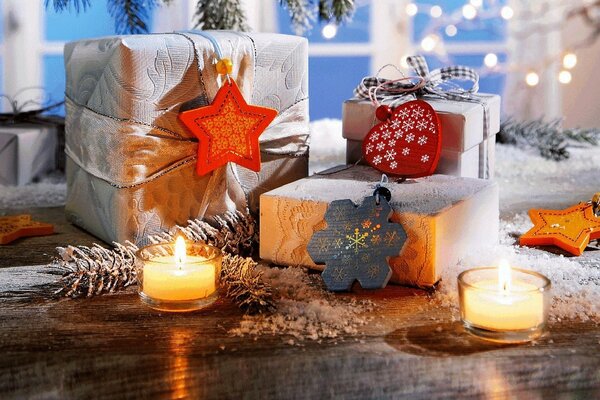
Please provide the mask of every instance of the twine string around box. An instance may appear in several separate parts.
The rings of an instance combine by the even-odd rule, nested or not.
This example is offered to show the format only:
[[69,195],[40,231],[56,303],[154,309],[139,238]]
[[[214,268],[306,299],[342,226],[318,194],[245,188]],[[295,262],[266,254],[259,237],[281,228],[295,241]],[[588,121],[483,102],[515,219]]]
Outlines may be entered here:
[[[195,34],[203,37],[210,41],[217,57],[217,61],[223,60],[224,58],[223,52],[221,47],[219,43],[214,36],[206,31],[198,30],[188,30],[184,32],[186,33]],[[231,77],[229,73],[225,74],[228,83],[231,83]]]
[[[0,124],[31,123],[45,123],[56,124],[55,120],[51,118],[48,118],[43,114],[64,105],[65,101],[55,102],[45,106],[42,104],[50,102],[50,96],[46,96],[46,100],[34,100],[32,99],[21,102],[16,99],[23,93],[32,90],[40,90],[44,92],[43,87],[27,87],[18,91],[13,97],[5,94],[0,94],[0,98],[6,99],[11,109],[11,112],[0,113]],[[35,106],[36,108],[25,111],[25,109],[30,106]]]
[[[487,105],[475,96],[479,89],[479,76],[474,69],[464,66],[451,66],[440,68],[430,71],[423,56],[411,56],[406,59],[408,64],[416,73],[416,77],[405,77],[399,68],[391,64],[382,67],[376,75],[364,77],[354,91],[355,97],[362,99],[375,100],[379,103],[387,105],[391,108],[420,97],[472,102],[481,104],[484,109],[484,131],[487,137],[489,126],[489,114]],[[402,77],[394,80],[378,77],[382,70],[389,66],[393,67],[401,73]],[[472,82],[470,87],[466,89],[454,82],[456,80]]]
[[[181,169],[196,161],[197,153],[191,149],[197,145],[197,139],[184,135],[178,123],[163,123],[162,118],[149,121],[138,119],[139,113],[121,117],[111,116],[111,111],[86,100],[80,103],[77,94],[72,98],[66,93],[67,104],[71,115],[71,129],[82,128],[84,134],[72,135],[66,146],[66,154],[76,166],[90,175],[102,179],[115,189],[138,188],[165,175]],[[205,40],[205,35],[198,35],[173,32],[177,37],[184,38],[190,55],[186,69],[197,71],[199,93],[196,97],[183,99],[177,91],[159,93],[164,108],[152,110],[163,115],[174,114],[188,107],[208,105],[220,82],[212,79],[215,74],[207,73],[220,50],[235,63],[242,61],[255,65],[257,52],[254,42],[247,35],[239,44],[239,49],[226,43],[237,43],[237,37],[228,32],[216,34],[211,32],[221,45],[215,48],[213,40]],[[194,218],[212,218],[227,211],[242,210],[249,206],[248,194],[265,179],[256,173],[247,173],[230,162],[225,168],[217,170],[207,180],[203,195],[198,200],[198,211]],[[280,115],[273,127],[275,134],[259,144],[261,153],[268,156],[266,163],[268,168],[274,169],[287,159],[307,156],[305,121],[296,117],[307,108],[306,96],[288,105],[280,111]],[[79,150],[83,148],[97,148],[96,144],[105,145],[100,135],[92,134],[103,130],[110,132],[140,132],[134,136],[146,146],[152,146],[153,152],[146,152],[138,163],[149,165],[157,168],[133,168],[120,162],[106,162],[106,158],[86,159]],[[161,207],[144,211],[143,218],[134,222],[135,235],[143,235],[151,228],[150,221],[161,220]],[[122,145],[129,149],[128,135],[120,135],[111,146]],[[249,89],[257,77],[255,73],[253,80],[245,79],[243,87]],[[119,152],[109,151],[109,160],[118,160]],[[172,89],[181,82],[165,81]],[[85,127],[78,125],[81,121],[80,114],[85,116]],[[280,124],[287,124],[288,129],[283,130]],[[120,82],[110,80],[108,85]],[[204,82],[207,75],[211,82]],[[136,102],[145,97],[136,97]],[[205,57],[203,48],[209,54]],[[167,45],[166,54],[170,54]],[[133,92],[134,88],[125,88]],[[155,123],[161,121],[160,126]]]
[[[376,108],[382,105],[379,101],[377,94],[379,90],[391,95],[403,95],[415,92],[425,86],[425,79],[418,76],[415,77],[411,76],[406,77],[404,76],[400,78],[392,80],[385,80],[378,85],[369,87],[369,98]],[[394,84],[408,82],[414,85],[413,86],[403,85],[396,85]],[[414,84],[413,80],[419,81]]]

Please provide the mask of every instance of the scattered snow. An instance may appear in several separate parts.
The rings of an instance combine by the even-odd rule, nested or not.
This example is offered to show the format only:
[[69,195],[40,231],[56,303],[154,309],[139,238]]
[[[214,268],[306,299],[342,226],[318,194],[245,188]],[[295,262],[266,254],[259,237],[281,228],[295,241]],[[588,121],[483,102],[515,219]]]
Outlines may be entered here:
[[54,174],[43,178],[39,183],[33,183],[23,186],[8,186],[0,185],[0,209],[30,208],[33,207],[56,207],[64,205],[66,200],[66,183],[63,175]]
[[[422,178],[410,179],[400,184],[396,183],[387,185],[392,195],[391,204],[396,211],[401,212],[406,211],[427,214],[436,213],[482,191],[486,187],[491,186],[491,181],[443,175],[434,175]],[[371,196],[376,185],[381,179],[381,173],[368,166],[358,165],[336,172],[334,180],[329,177],[329,171],[323,171],[318,175],[301,183],[297,181],[271,191],[272,196],[284,196],[306,200],[329,202],[342,199],[349,199],[356,204],[360,204],[366,196]]]
[[331,119],[324,119],[311,122],[311,141],[310,146],[309,169],[310,174],[330,168],[341,164],[345,164],[345,157],[346,141],[342,136],[342,127],[341,120]]
[[566,160],[557,162],[543,158],[533,149],[524,150],[513,146],[497,144],[496,149],[496,163],[495,167],[496,179],[500,188],[500,203],[501,211],[521,212],[533,207],[538,207],[542,205],[547,208],[561,209],[579,202],[589,200],[594,193],[600,190],[600,147],[576,148],[570,148],[571,157]]
[[553,298],[549,316],[551,320],[570,319],[584,321],[590,320],[600,324],[600,257],[566,257],[560,254],[555,254],[542,250],[514,245],[519,235],[527,231],[532,225],[526,214],[517,214],[512,218],[500,221],[500,245],[479,249],[466,256],[460,264],[443,271],[441,284],[434,298],[437,304],[454,309],[457,313],[458,299],[456,280],[458,273],[475,266],[497,265],[499,260],[506,259],[513,266],[536,271],[548,277],[552,283],[551,294]]
[[[600,148],[575,148],[571,150],[571,159],[559,162],[546,160],[534,151],[520,149],[513,146],[496,145],[496,179],[500,187],[500,204],[502,219],[500,226],[500,244],[474,252],[463,259],[460,264],[443,272],[442,282],[432,301],[439,306],[457,310],[456,276],[464,269],[479,265],[493,265],[504,257],[513,265],[537,271],[549,277],[552,282],[553,301],[550,318],[554,320],[568,319],[589,320],[600,323],[600,257],[589,252],[583,257],[566,257],[541,250],[515,246],[518,236],[532,226],[526,212],[531,207],[562,208],[590,198],[593,193],[600,190]],[[354,334],[369,321],[369,311],[373,309],[372,303],[330,293],[323,288],[318,274],[309,274],[299,268],[282,269],[262,267],[267,280],[276,288],[279,311],[272,316],[248,316],[230,333],[238,335],[285,334],[292,336],[291,344],[306,340],[335,340],[344,334]],[[311,173],[345,163],[345,141],[341,135],[341,120],[321,120],[311,123],[312,135],[310,162]],[[66,197],[66,186],[63,180],[50,179],[23,187],[0,187],[0,209],[9,208],[63,205]]]
[[276,314],[265,316],[245,316],[238,327],[230,331],[231,334],[240,336],[249,335],[253,336],[265,334],[288,335],[293,336],[297,341],[310,340],[336,339],[343,335],[353,335],[358,333],[358,328],[364,325],[369,321],[368,312],[373,309],[373,303],[365,300],[359,300],[335,295],[324,288],[319,274],[308,274],[305,269],[295,267],[283,268],[268,267],[262,266],[263,278],[275,288],[278,309]]

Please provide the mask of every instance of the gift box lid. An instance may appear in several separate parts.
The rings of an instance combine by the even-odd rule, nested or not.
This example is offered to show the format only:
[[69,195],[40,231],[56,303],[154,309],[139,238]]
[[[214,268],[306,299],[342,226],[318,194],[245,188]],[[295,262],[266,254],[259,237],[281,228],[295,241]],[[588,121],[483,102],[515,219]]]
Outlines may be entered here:
[[[83,40],[66,43],[64,50],[66,74],[66,97],[73,102],[86,107],[98,113],[116,118],[129,119],[172,131],[183,137],[189,136],[176,117],[181,109],[195,108],[211,101],[219,89],[218,74],[213,65],[217,56],[212,42],[200,34],[192,32],[174,32],[160,34],[117,36]],[[299,36],[265,33],[242,33],[231,31],[203,31],[219,43],[223,56],[232,59],[232,75],[248,103],[274,108],[281,112],[307,98],[308,88],[307,75],[307,39]]]
[[[395,212],[432,215],[440,212],[476,194],[485,188],[496,185],[493,181],[444,175],[434,175],[423,178],[410,179],[402,183],[389,182],[386,186],[393,194],[390,203]],[[354,166],[338,166],[278,188],[264,194],[261,196],[291,197],[303,200],[327,202],[343,199],[349,199],[359,205],[365,197],[372,195],[376,185],[381,179],[382,174],[371,167],[359,165]]]
[[[442,128],[442,149],[451,151],[464,152],[479,144],[489,136],[494,135],[500,131],[500,112],[501,100],[499,95],[479,93],[475,96],[487,105],[489,114],[489,128],[487,137],[483,129],[484,123],[483,105],[475,102],[457,101],[424,98],[434,109],[438,114]],[[344,101],[343,107],[342,128],[343,138],[362,141],[373,125],[379,122],[375,116],[375,106],[368,100],[354,98]]]

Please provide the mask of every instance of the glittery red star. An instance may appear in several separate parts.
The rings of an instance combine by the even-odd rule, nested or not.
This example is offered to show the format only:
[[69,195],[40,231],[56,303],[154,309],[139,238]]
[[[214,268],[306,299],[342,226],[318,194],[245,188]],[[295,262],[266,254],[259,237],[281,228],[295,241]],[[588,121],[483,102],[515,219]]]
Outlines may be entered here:
[[199,140],[197,167],[197,174],[203,175],[230,162],[234,162],[253,171],[260,171],[261,164],[259,142],[259,137],[278,114],[275,109],[251,105],[246,102],[235,82],[231,80],[224,83],[217,93],[211,105],[179,113],[179,118]]

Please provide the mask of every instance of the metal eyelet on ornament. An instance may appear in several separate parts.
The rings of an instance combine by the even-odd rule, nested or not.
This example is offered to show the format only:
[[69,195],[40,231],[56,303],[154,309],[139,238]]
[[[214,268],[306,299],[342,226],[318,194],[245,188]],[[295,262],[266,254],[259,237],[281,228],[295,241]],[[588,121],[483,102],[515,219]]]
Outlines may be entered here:
[[391,191],[384,186],[384,185],[388,183],[389,180],[386,174],[382,174],[382,176],[381,181],[377,184],[373,193],[373,197],[374,195],[376,199],[376,204],[379,205],[380,203],[380,197],[383,197],[388,203],[391,199]]

